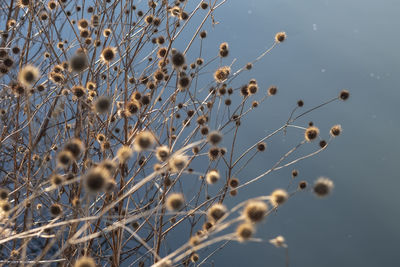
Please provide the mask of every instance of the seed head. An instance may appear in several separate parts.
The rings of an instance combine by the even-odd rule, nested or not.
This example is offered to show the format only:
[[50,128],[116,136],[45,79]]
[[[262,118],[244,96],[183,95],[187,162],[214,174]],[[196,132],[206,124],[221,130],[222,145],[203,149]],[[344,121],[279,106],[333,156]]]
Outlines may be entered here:
[[330,132],[330,133],[332,137],[336,137],[340,135],[342,131],[341,125],[335,125],[331,127]]
[[315,181],[313,189],[314,193],[319,197],[324,197],[328,195],[332,190],[334,186],[333,181],[328,178],[324,177],[320,177]]
[[99,167],[95,167],[91,169],[90,169],[83,179],[86,190],[90,193],[95,194],[103,190],[104,189],[107,182],[110,178],[110,173],[107,169]]
[[9,190],[4,188],[0,188],[0,200],[3,201],[7,200],[9,195]]
[[166,200],[166,206],[168,210],[172,211],[176,211],[180,210],[183,206],[184,202],[184,198],[183,194],[179,193],[170,193]]
[[153,135],[150,131],[146,130],[139,132],[136,136],[134,142],[134,148],[136,151],[140,151],[147,150],[154,144],[155,140],[154,136]]
[[229,75],[231,70],[229,66],[225,66],[216,70],[214,74],[214,78],[217,83],[223,83],[227,79]]
[[177,68],[181,68],[185,63],[185,56],[181,53],[177,51],[176,52],[172,54],[171,58],[171,62],[174,67]]
[[286,38],[286,33],[284,32],[278,32],[275,36],[275,41],[276,43],[280,43],[284,41]]
[[233,177],[234,178],[230,178],[228,182],[228,183],[231,188],[235,188],[238,187],[239,183],[239,180],[238,179]]
[[71,71],[79,73],[84,71],[88,66],[88,62],[87,57],[85,53],[79,52],[81,53],[77,53],[73,56],[71,58],[69,61],[69,66]]
[[281,189],[275,189],[277,190],[273,191],[270,197],[270,201],[273,206],[275,207],[283,204],[287,200],[289,196],[287,192],[285,190]]
[[236,229],[236,234],[240,242],[243,242],[251,238],[253,235],[255,231],[253,224],[246,222],[245,223],[241,223]]
[[219,170],[212,170],[208,172],[206,176],[206,180],[208,184],[214,184],[220,179],[220,175],[218,171]]
[[186,167],[188,163],[188,159],[186,155],[182,154],[174,154],[169,160],[168,165],[170,168],[172,172],[180,172]]
[[225,215],[227,211],[226,207],[223,204],[217,203],[210,207],[207,213],[208,219],[213,222],[217,222],[219,220]]
[[82,256],[75,262],[74,267],[96,267],[96,264],[93,258],[85,256]]
[[207,137],[207,140],[210,144],[215,145],[219,144],[221,142],[222,138],[222,134],[218,131],[213,131],[209,133]]
[[169,153],[169,148],[166,146],[165,145],[158,147],[156,150],[156,156],[159,161],[162,162],[166,161],[168,159],[170,152]]
[[29,88],[38,80],[40,76],[40,72],[38,68],[32,65],[25,65],[20,71],[18,75],[18,79],[21,84],[26,87],[30,87]]
[[53,186],[59,186],[63,183],[63,179],[64,180],[62,176],[58,174],[54,174],[50,177],[50,181]]
[[112,47],[105,47],[101,53],[101,59],[104,63],[108,64],[115,59],[116,55],[116,48]]
[[125,145],[121,147],[120,147],[117,152],[117,157],[119,161],[119,162],[123,163],[129,159],[132,156],[133,152],[133,151],[129,146]]
[[318,137],[319,133],[319,129],[317,127],[313,126],[309,127],[308,127],[305,132],[305,139],[309,142],[313,141],[314,140]]
[[104,113],[108,112],[111,106],[111,100],[109,97],[105,96],[101,96],[97,98],[94,104],[94,108],[96,112],[100,113]]
[[84,146],[81,140],[74,138],[67,142],[68,143],[64,146],[64,150],[70,152],[75,160],[77,160],[84,149]]
[[341,91],[339,95],[339,98],[344,101],[348,99],[350,95],[349,91],[344,89],[344,90]]
[[62,208],[60,204],[56,203],[54,205],[53,203],[50,207],[50,211],[51,215],[55,217],[60,215],[62,212]]
[[72,162],[74,158],[73,154],[70,151],[66,150],[61,150],[57,155],[57,162],[58,166],[62,167],[63,168],[67,168]]
[[248,203],[245,207],[243,213],[246,219],[250,222],[254,223],[258,223],[262,221],[268,210],[268,206],[265,202],[257,200],[252,200],[248,202]]

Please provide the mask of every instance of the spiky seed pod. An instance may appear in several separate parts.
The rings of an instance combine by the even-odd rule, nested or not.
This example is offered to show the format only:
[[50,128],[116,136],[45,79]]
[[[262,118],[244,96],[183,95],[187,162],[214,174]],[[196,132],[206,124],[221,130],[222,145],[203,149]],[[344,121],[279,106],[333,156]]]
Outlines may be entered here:
[[203,9],[207,9],[208,7],[208,3],[204,1],[202,3],[201,1],[200,7]]
[[60,204],[56,203],[55,203],[51,205],[50,208],[50,212],[52,216],[56,217],[60,215],[61,215],[62,211],[62,208]]
[[135,99],[132,99],[132,100],[128,102],[126,108],[129,113],[130,116],[135,114],[139,111],[141,104],[140,106],[140,102]]
[[319,133],[319,129],[317,127],[313,126],[309,127],[308,127],[305,132],[305,140],[309,142],[313,141],[314,140],[318,137]]
[[78,20],[78,24],[77,22],[78,27],[80,30],[87,29],[89,25],[89,22],[85,19],[82,19]]
[[50,181],[53,186],[60,186],[63,182],[64,180],[62,176],[58,174],[53,174],[52,176],[51,174]]
[[61,150],[57,155],[57,165],[63,168],[67,168],[72,162],[74,158],[73,154],[70,151],[66,150]]
[[153,144],[154,144],[155,140],[154,136],[153,135],[150,131],[146,130],[139,132],[136,136],[134,142],[134,149],[137,151],[141,151],[150,149]]
[[270,201],[273,206],[275,207],[281,205],[286,202],[289,196],[287,192],[285,190],[281,189],[277,189],[273,191],[270,197]]
[[172,54],[171,58],[171,62],[173,66],[173,67],[178,68],[182,68],[185,63],[186,62],[185,57],[183,54],[177,51],[176,52]]
[[0,207],[3,212],[7,214],[8,214],[11,209],[11,204],[7,201],[3,201],[1,202],[0,203]]
[[105,96],[101,96],[97,98],[94,104],[94,110],[99,113],[104,113],[108,112],[111,106],[111,101],[112,101],[109,97]]
[[219,170],[211,170],[207,173],[206,178],[206,180],[208,184],[214,184],[220,179],[220,175],[218,171]]
[[156,150],[156,156],[159,161],[162,162],[166,161],[168,159],[170,152],[168,147],[164,145],[159,147]]
[[74,267],[96,267],[96,264],[93,258],[86,256],[82,256],[75,262]]
[[20,83],[26,87],[30,87],[29,88],[40,78],[40,72],[38,68],[32,65],[25,65],[20,71],[18,75],[18,79]]
[[268,90],[268,95],[275,95],[277,92],[277,87],[273,85],[269,87]]
[[107,28],[103,30],[103,36],[105,37],[109,37],[110,36],[112,32],[111,29]]
[[235,188],[239,186],[239,180],[237,178],[233,177],[234,178],[230,178],[228,182],[228,183],[231,188]]
[[221,67],[215,71],[214,76],[215,81],[218,83],[223,83],[227,79],[229,75],[231,70],[229,66],[223,66],[225,67]]
[[76,161],[84,150],[85,149],[84,145],[82,141],[76,138],[72,138],[74,139],[69,140],[65,146],[64,145],[64,150],[67,151],[71,152],[72,156]]
[[325,148],[327,146],[327,142],[325,140],[321,140],[319,143],[319,145],[321,148]]
[[300,181],[298,185],[299,189],[303,190],[304,189],[307,187],[307,182],[305,181]]
[[332,190],[334,186],[333,181],[328,178],[324,177],[320,177],[315,181],[313,189],[314,193],[319,197],[324,197],[328,195]]
[[332,137],[336,137],[340,135],[342,131],[341,125],[335,125],[333,126],[332,126],[330,130],[330,134]]
[[341,91],[339,95],[339,99],[343,100],[344,101],[348,99],[350,95],[349,91],[344,89],[344,90]]
[[88,66],[88,62],[86,54],[82,52],[78,53],[77,52],[74,56],[73,55],[69,61],[69,67],[71,71],[79,73],[84,71]]
[[110,173],[107,169],[99,167],[95,167],[91,169],[90,169],[83,179],[83,183],[86,189],[89,193],[95,194],[101,191],[105,188],[107,182],[110,178]]
[[104,63],[108,64],[115,59],[116,55],[116,48],[112,47],[105,47],[101,53],[101,59]]
[[100,163],[99,167],[104,168],[110,172],[110,174],[114,173],[117,169],[118,167],[116,162],[112,160],[108,159],[106,159]]
[[276,43],[280,43],[284,41],[285,39],[286,41],[286,33],[284,32],[278,32],[275,36],[275,41]]
[[248,89],[249,94],[252,95],[256,94],[258,90],[258,85],[256,84],[249,84]]
[[171,171],[172,172],[176,173],[180,172],[187,166],[188,162],[188,158],[186,155],[182,154],[178,154],[174,153],[170,158],[168,162],[168,165]]
[[222,134],[218,131],[213,131],[209,133],[207,137],[207,141],[211,144],[215,146],[215,145],[219,144],[222,140]]
[[82,97],[86,94],[86,90],[83,86],[79,85],[74,85],[76,86],[73,86],[71,90],[72,90],[73,94],[78,98]]
[[250,223],[245,222],[238,225],[238,226],[236,229],[236,234],[239,241],[242,242],[246,241],[252,237],[255,232],[255,230],[254,226]]
[[183,194],[179,193],[170,193],[167,198],[166,201],[166,208],[171,211],[178,211],[182,208],[185,201],[184,198]]
[[221,153],[220,153],[221,151],[219,147],[213,146],[215,147],[211,147],[208,151],[208,156],[211,161],[217,160]]
[[266,147],[267,146],[265,142],[259,142],[257,145],[257,150],[261,152],[265,151]]
[[262,220],[265,216],[268,210],[268,206],[265,202],[257,200],[250,200],[247,204],[244,209],[243,214],[247,221],[254,223],[258,223],[262,221]]
[[189,87],[190,83],[190,78],[188,76],[184,75],[185,76],[181,76],[178,81],[178,88],[182,91],[186,90]]
[[123,163],[127,161],[132,155],[133,154],[133,150],[128,146],[124,145],[119,148],[117,152],[117,157],[119,161],[119,162]]
[[208,219],[213,222],[217,222],[227,213],[227,209],[226,208],[223,204],[217,203],[210,207],[207,213]]
[[0,200],[3,201],[7,200],[9,195],[9,190],[4,188],[0,188]]

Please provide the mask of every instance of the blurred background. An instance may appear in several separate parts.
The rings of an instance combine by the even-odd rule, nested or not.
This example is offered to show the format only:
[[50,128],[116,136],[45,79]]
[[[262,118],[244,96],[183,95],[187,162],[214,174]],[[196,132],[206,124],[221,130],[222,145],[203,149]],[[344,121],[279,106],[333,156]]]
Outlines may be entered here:
[[[274,188],[287,186],[291,178],[291,169],[299,169],[298,181],[305,180],[311,183],[319,176],[329,176],[335,183],[334,193],[327,198],[319,199],[309,192],[300,192],[274,214],[269,216],[259,228],[256,236],[265,239],[265,242],[240,244],[232,242],[215,254],[205,266],[285,266],[285,251],[269,244],[268,240],[282,234],[289,245],[290,266],[400,266],[399,250],[400,230],[399,190],[400,184],[398,167],[400,162],[399,84],[400,54],[399,15],[400,1],[289,0],[269,1],[260,0],[238,1],[230,0],[215,13],[215,20],[220,22],[214,29],[208,24],[208,42],[215,51],[217,42],[228,41],[231,52],[230,59],[237,58],[232,68],[237,69],[258,56],[263,50],[271,45],[276,32],[283,31],[287,32],[287,40],[281,44],[254,66],[253,70],[241,76],[243,83],[254,77],[262,88],[274,84],[278,86],[278,94],[255,110],[240,130],[238,150],[244,149],[283,124],[300,98],[305,102],[304,110],[337,96],[340,90],[346,88],[352,93],[347,102],[335,102],[311,113],[298,121],[296,125],[305,126],[311,121],[320,128],[322,137],[327,139],[331,125],[339,123],[343,128],[343,134],[334,140],[327,150],[290,168],[280,170],[241,190],[235,198],[229,198],[226,205],[231,206],[250,197],[269,194]],[[241,173],[241,177],[254,177],[300,141],[302,132],[296,129],[290,129],[286,135],[281,134],[268,142],[267,152],[256,159]],[[318,145],[309,145],[311,151]]]

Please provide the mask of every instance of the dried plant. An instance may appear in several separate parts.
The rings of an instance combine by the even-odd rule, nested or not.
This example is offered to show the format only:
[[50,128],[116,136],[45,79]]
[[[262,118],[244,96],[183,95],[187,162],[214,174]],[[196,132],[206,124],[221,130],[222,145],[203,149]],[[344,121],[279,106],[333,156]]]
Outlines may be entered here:
[[[241,137],[241,123],[250,117],[251,111],[273,99],[278,92],[277,86],[260,84],[253,78],[245,85],[235,83],[236,78],[251,70],[257,62],[286,40],[286,33],[271,34],[271,47],[244,66],[237,66],[225,41],[213,51],[205,51],[202,44],[207,40],[207,25],[215,25],[214,11],[222,7],[226,0],[194,1],[121,1],[1,0],[0,13],[2,24],[0,51],[0,132],[0,220],[1,263],[7,265],[46,266],[50,265],[71,266],[153,266],[202,265],[216,252],[203,249],[213,244],[222,244],[227,241],[260,241],[255,232],[259,223],[298,192],[307,188],[307,181],[301,181],[293,188],[270,190],[270,195],[252,197],[229,208],[223,204],[226,198],[236,196],[242,187],[250,187],[273,172],[292,166],[325,150],[333,139],[341,133],[340,125],[333,126],[327,141],[321,139],[319,129],[311,124],[305,127],[296,124],[299,119],[329,103],[349,98],[349,92],[345,90],[330,100],[302,112],[303,100],[298,102],[287,121],[243,151],[238,151],[235,146]],[[297,131],[299,143],[256,177],[242,177],[243,171],[252,159],[268,152],[267,143],[272,137],[290,130]],[[322,198],[330,193],[334,183],[328,178],[319,178],[310,190]],[[269,241],[277,247],[288,247],[283,236]],[[296,153],[302,146],[312,146],[314,151],[307,154]],[[182,241],[180,246],[168,241],[172,238]],[[292,181],[299,174],[294,169]]]

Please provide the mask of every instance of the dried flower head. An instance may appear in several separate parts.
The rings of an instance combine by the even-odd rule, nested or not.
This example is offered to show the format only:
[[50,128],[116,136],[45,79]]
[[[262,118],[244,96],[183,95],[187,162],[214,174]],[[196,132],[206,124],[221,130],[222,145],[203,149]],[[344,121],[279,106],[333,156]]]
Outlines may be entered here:
[[270,201],[273,206],[275,207],[281,205],[286,202],[289,196],[287,192],[285,190],[281,189],[277,189],[273,191],[270,197]]
[[255,232],[255,228],[254,228],[253,224],[246,222],[238,225],[238,226],[236,229],[236,233],[237,237],[240,242],[243,242],[251,238]]
[[220,175],[218,171],[218,170],[213,169],[215,170],[210,170],[206,175],[206,180],[208,184],[214,184],[220,179]]
[[324,197],[328,195],[332,190],[334,186],[333,181],[328,178],[324,177],[320,177],[315,181],[313,189],[314,193],[319,197]]
[[333,126],[332,126],[330,130],[330,134],[332,137],[336,137],[340,135],[342,131],[341,125],[335,125]]
[[284,41],[285,39],[286,41],[286,33],[284,32],[278,32],[275,36],[275,42],[280,43]]
[[105,188],[107,182],[110,178],[110,173],[107,169],[99,167],[95,167],[91,169],[90,169],[83,179],[83,183],[87,191],[87,192],[95,194],[101,191]]
[[167,160],[169,156],[170,152],[168,147],[164,145],[159,147],[156,150],[156,156],[159,161],[163,162]]
[[25,65],[20,71],[18,75],[18,79],[20,83],[26,87],[31,87],[40,77],[40,72],[38,68],[32,65]]
[[86,256],[82,256],[75,262],[74,267],[96,267],[96,264],[93,258]]
[[100,58],[103,62],[107,64],[108,64],[115,59],[117,50],[116,49],[115,47],[107,47],[102,50]]
[[259,223],[265,216],[268,210],[268,206],[265,202],[257,200],[250,200],[246,206],[245,207],[243,213],[244,217],[250,222],[255,223]]
[[154,144],[155,140],[154,136],[153,135],[150,131],[146,130],[139,132],[136,136],[134,142],[134,149],[137,151],[141,151],[150,149],[153,144]]
[[317,127],[313,126],[309,127],[305,130],[305,141],[306,139],[309,143],[310,142],[314,140],[318,137],[319,133],[319,129]]
[[208,219],[213,222],[217,222],[218,221],[227,213],[227,209],[226,208],[223,204],[217,203],[210,207],[207,213]]
[[132,156],[133,152],[133,151],[129,146],[125,145],[119,148],[117,152],[117,157],[119,161],[119,162],[123,163],[125,162]]
[[172,193],[170,194],[169,194],[166,200],[166,206],[168,210],[172,211],[176,211],[180,210],[183,206],[184,202],[184,198],[183,194],[179,193]]
[[227,79],[229,75],[231,70],[229,66],[223,66],[225,67],[221,67],[215,71],[214,76],[215,81],[218,83],[223,83]]
[[101,96],[97,98],[94,104],[94,110],[99,113],[105,113],[109,111],[111,106],[111,101],[112,101],[109,97],[105,96]]
[[207,141],[213,145],[215,145],[219,144],[222,140],[222,134],[218,131],[213,131],[209,133],[207,137]]
[[84,146],[83,142],[79,139],[78,138],[74,138],[70,140],[69,140],[65,146],[64,145],[64,150],[70,152],[76,161],[84,150]]

